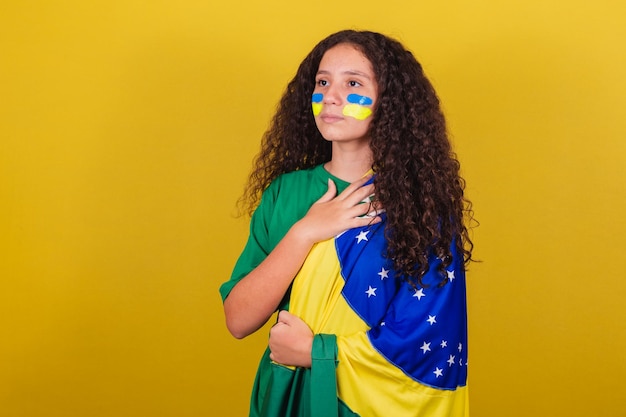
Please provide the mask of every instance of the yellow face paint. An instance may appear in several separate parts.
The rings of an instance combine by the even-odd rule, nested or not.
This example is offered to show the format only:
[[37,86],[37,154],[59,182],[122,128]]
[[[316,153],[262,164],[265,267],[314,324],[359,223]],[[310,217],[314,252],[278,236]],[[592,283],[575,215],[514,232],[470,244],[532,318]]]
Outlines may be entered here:
[[344,107],[343,111],[343,115],[347,116],[352,117],[358,120],[364,120],[369,117],[372,113],[371,109],[361,106],[357,104],[349,104]]
[[373,104],[373,100],[368,97],[355,94],[350,94],[347,98],[348,104],[344,107],[343,111],[343,115],[347,116],[352,117],[358,120],[364,120],[372,115],[372,110],[368,107],[363,106],[370,106]]
[[323,95],[320,93],[316,93],[312,95],[312,107],[313,115],[317,117],[320,113],[322,109],[322,105]]

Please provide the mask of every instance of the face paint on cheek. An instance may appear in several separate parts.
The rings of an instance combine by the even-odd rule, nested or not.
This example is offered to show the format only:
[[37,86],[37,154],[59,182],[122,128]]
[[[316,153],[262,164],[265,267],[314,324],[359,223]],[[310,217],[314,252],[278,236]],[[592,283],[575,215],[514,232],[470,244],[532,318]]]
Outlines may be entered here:
[[322,106],[323,94],[320,93],[316,93],[312,95],[312,108],[313,114],[314,116],[318,116],[322,110]]
[[358,120],[364,120],[372,115],[372,109],[363,106],[370,106],[373,104],[373,100],[369,97],[355,94],[350,94],[347,98],[348,104],[344,107],[343,111],[343,115],[347,116],[352,117]]

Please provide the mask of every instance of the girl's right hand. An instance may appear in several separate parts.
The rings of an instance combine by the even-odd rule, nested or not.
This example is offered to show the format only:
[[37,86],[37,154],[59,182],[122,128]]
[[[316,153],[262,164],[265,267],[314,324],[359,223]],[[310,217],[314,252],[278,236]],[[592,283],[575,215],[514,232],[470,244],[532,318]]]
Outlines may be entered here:
[[362,202],[374,194],[374,184],[365,185],[372,177],[367,175],[349,185],[342,193],[337,196],[337,189],[335,183],[329,178],[328,185],[328,191],[312,205],[306,215],[293,226],[301,238],[307,240],[312,244],[329,239],[349,229],[378,223],[382,220],[379,215],[382,211],[377,202],[367,203]]
[[[261,263],[236,284],[224,302],[226,321],[229,330],[236,338],[243,338],[260,328],[276,310],[293,280],[305,261],[308,254],[315,243],[329,239],[351,228],[359,227],[380,222],[381,207],[376,203],[361,203],[374,193],[374,184],[365,185],[372,177],[366,177],[351,184],[338,197],[335,184],[329,180],[328,191],[310,207],[306,215],[294,225]],[[281,338],[273,340],[278,343],[274,347],[283,346]]]

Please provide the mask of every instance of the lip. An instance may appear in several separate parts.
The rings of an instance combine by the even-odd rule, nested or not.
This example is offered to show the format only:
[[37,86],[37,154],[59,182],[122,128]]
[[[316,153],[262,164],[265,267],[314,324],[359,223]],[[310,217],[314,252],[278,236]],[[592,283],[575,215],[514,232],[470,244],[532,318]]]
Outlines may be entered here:
[[332,123],[337,122],[343,120],[343,116],[327,113],[322,113],[319,117],[320,117],[320,119],[326,123]]

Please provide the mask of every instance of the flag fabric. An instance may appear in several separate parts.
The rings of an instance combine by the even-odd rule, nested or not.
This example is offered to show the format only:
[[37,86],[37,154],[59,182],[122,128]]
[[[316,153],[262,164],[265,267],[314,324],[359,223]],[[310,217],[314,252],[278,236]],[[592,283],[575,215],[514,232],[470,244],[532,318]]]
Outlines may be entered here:
[[294,281],[291,294],[290,311],[304,320],[315,333],[337,335],[337,376],[338,398],[354,413],[361,416],[467,416],[467,335],[464,267],[462,258],[454,252],[454,261],[446,270],[440,271],[441,260],[432,254],[429,257],[429,272],[423,277],[424,287],[415,288],[395,275],[391,261],[384,257],[386,247],[383,222],[371,226],[348,230],[336,238],[316,245]]

